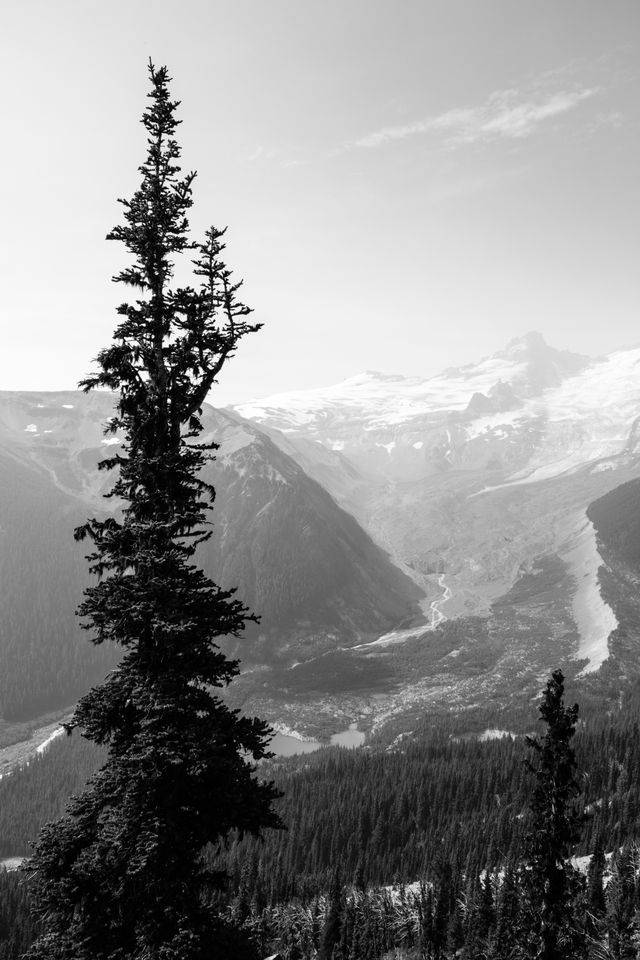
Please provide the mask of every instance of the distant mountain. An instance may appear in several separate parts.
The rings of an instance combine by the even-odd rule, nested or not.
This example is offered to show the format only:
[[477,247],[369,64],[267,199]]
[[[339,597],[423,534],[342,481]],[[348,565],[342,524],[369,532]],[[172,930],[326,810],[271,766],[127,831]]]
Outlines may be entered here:
[[[626,677],[635,670],[627,654],[618,602],[603,586],[608,574],[607,550],[587,512],[592,502],[639,475],[640,349],[621,351],[596,360],[552,348],[537,334],[527,334],[491,357],[426,380],[368,372],[331,388],[275,396],[237,406],[235,411],[251,417],[326,486],[378,542],[425,587],[431,603],[432,629],[397,631],[373,644],[334,653],[297,669],[289,679],[290,691],[314,691],[308,710],[297,709],[308,720],[319,704],[336,715],[348,704],[342,718],[412,715],[421,710],[477,709],[535,695],[548,671],[559,664],[578,682],[593,684],[595,677]],[[334,696],[338,675],[344,692]]]
[[[213,516],[215,535],[203,548],[201,560],[209,573],[225,587],[235,586],[244,602],[263,618],[236,647],[244,660],[255,664],[286,663],[333,648],[366,641],[420,614],[421,591],[315,481],[254,425],[206,406],[203,420],[207,437],[221,443],[217,462],[207,469],[218,494]],[[97,470],[97,461],[120,440],[104,436],[103,425],[112,413],[113,398],[107,393],[0,393],[0,604],[0,714],[8,719],[35,716],[71,702],[114,663],[114,651],[91,647],[73,615],[88,578],[83,546],[73,542],[72,528],[91,515],[117,507],[100,496],[111,485],[109,475]]]
[[279,395],[235,406],[236,411],[256,422],[283,431],[289,440],[311,439],[342,453],[363,473],[405,481],[457,469],[482,470],[515,481],[543,469],[545,476],[556,476],[590,461],[636,451],[640,405],[640,349],[621,351],[599,361],[549,347],[539,334],[532,333],[510,343],[504,350],[473,365],[448,370],[427,380],[367,372],[330,388]]

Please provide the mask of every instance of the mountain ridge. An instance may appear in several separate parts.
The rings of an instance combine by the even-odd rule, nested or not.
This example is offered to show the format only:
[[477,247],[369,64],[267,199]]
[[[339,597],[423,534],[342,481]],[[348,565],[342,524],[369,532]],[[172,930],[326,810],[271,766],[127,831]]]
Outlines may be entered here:
[[[218,493],[212,517],[215,536],[202,546],[198,559],[210,576],[224,588],[235,587],[246,606],[263,615],[259,628],[250,624],[242,640],[227,645],[252,666],[291,661],[336,647],[367,641],[409,619],[420,618],[421,589],[370,538],[352,515],[345,513],[319,484],[254,425],[205,406],[203,410],[204,441],[215,440],[221,444],[216,461],[207,467],[206,476]],[[104,426],[113,412],[113,395],[97,392],[86,394],[65,391],[52,393],[0,392],[0,546],[0,651],[6,668],[0,682],[0,715],[24,718],[68,705],[115,662],[113,652],[93,647],[79,630],[75,611],[89,578],[83,548],[73,542],[72,530],[89,516],[116,510],[118,504],[101,496],[113,483],[109,474],[97,469],[97,461],[120,442],[118,435],[104,436]]]

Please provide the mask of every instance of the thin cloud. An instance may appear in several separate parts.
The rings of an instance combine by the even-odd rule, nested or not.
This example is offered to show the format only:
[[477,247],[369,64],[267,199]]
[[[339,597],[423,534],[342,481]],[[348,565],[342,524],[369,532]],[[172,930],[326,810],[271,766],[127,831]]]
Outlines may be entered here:
[[479,142],[503,139],[522,139],[531,135],[546,121],[566,113],[599,92],[599,88],[574,88],[540,96],[524,96],[518,91],[513,89],[494,92],[485,103],[479,106],[453,109],[445,113],[407,124],[385,127],[352,142],[346,149],[361,148],[369,149],[379,147],[387,143],[427,134],[443,134],[447,143],[451,145],[471,144]]
[[621,111],[615,110],[605,113],[599,113],[594,119],[589,128],[589,133],[595,133],[604,128],[611,128],[615,130],[619,129],[625,124],[625,116]]
[[251,164],[251,163],[266,162],[273,160],[277,155],[277,151],[271,148],[267,148],[262,145],[258,145],[252,153],[245,158],[245,162]]

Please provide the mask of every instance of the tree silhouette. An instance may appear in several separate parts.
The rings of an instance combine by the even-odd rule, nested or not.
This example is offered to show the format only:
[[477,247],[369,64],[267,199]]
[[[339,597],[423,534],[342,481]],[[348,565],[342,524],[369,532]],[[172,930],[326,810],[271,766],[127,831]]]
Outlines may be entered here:
[[564,707],[564,678],[561,670],[555,670],[548,681],[539,710],[547,729],[543,737],[526,737],[534,756],[534,763],[528,762],[528,767],[535,776],[535,785],[531,801],[532,829],[527,838],[528,871],[532,911],[539,919],[537,958],[541,960],[559,960],[574,956],[570,942],[579,935],[574,928],[571,908],[572,892],[572,868],[568,861],[580,836],[580,818],[574,802],[580,791],[576,775],[576,760],[571,744],[578,717],[578,706]]
[[[125,221],[107,236],[124,244],[134,261],[113,279],[137,291],[137,299],[122,304],[112,344],[97,355],[98,371],[80,384],[86,391],[101,387],[117,391],[116,411],[107,431],[122,440],[120,450],[99,465],[118,474],[110,495],[123,503],[120,518],[90,519],[75,535],[91,542],[90,571],[99,578],[86,591],[79,613],[93,643],[114,642],[125,651],[117,669],[79,702],[69,727],[108,749],[106,762],[60,821],[44,827],[27,868],[32,877],[43,932],[28,957],[76,960],[192,960],[252,955],[212,907],[215,891],[224,884],[224,875],[206,868],[206,848],[221,846],[231,831],[254,833],[280,824],[271,804],[278,794],[273,785],[256,779],[254,762],[264,757],[270,732],[265,722],[241,716],[227,707],[218,694],[238,673],[238,663],[222,654],[219,639],[239,635],[251,616],[238,599],[209,580],[192,560],[196,547],[211,535],[206,516],[215,492],[200,476],[217,445],[199,442],[201,404],[242,338],[256,329],[222,258],[224,232],[211,226],[201,244],[189,240],[187,213],[192,203],[193,172],[181,178],[175,114],[179,103],[170,99],[168,72],[149,63],[150,102],[142,118],[148,146],[140,187],[130,200],[122,200]],[[171,287],[175,256],[191,252],[196,286]]]

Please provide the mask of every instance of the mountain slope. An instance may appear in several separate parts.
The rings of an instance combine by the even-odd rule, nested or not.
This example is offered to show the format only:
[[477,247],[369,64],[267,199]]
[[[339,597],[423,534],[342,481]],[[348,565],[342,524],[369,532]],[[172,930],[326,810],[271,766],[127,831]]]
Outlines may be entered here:
[[86,504],[57,485],[48,469],[34,461],[20,443],[12,443],[6,429],[0,429],[0,650],[2,666],[0,673],[0,716],[10,720],[36,716],[71,702],[101,677],[115,661],[114,653],[90,645],[79,629],[74,612],[80,600],[87,573],[83,553],[73,541],[73,528],[86,518]]
[[235,585],[246,603],[261,614],[260,627],[249,632],[260,640],[260,647],[243,649],[243,657],[253,660],[276,655],[298,660],[337,645],[350,645],[379,635],[404,620],[419,616],[422,592],[401,570],[395,567],[350,514],[339,508],[331,496],[259,430],[208,408],[203,421],[206,436],[215,437],[222,445],[210,475],[217,492],[214,537],[204,546],[203,566],[224,586]]
[[[221,442],[218,460],[208,471],[217,491],[213,539],[204,547],[201,559],[208,572],[225,586],[238,586],[240,597],[263,617],[260,625],[238,645],[242,658],[266,664],[277,658],[299,659],[302,654],[362,642],[419,613],[420,589],[392,563],[349,514],[344,513],[318,484],[255,427],[206,407],[204,417],[206,436]],[[112,412],[112,396],[101,392],[85,395],[74,393],[44,394],[0,393],[0,653],[4,667],[0,681],[0,714],[6,718],[31,717],[69,704],[114,663],[114,651],[92,648],[86,635],[80,633],[74,614],[87,578],[84,547],[74,544],[71,531],[88,516],[116,507],[100,497],[111,481],[95,467],[105,450],[116,448],[119,438],[105,438],[101,428]]]

